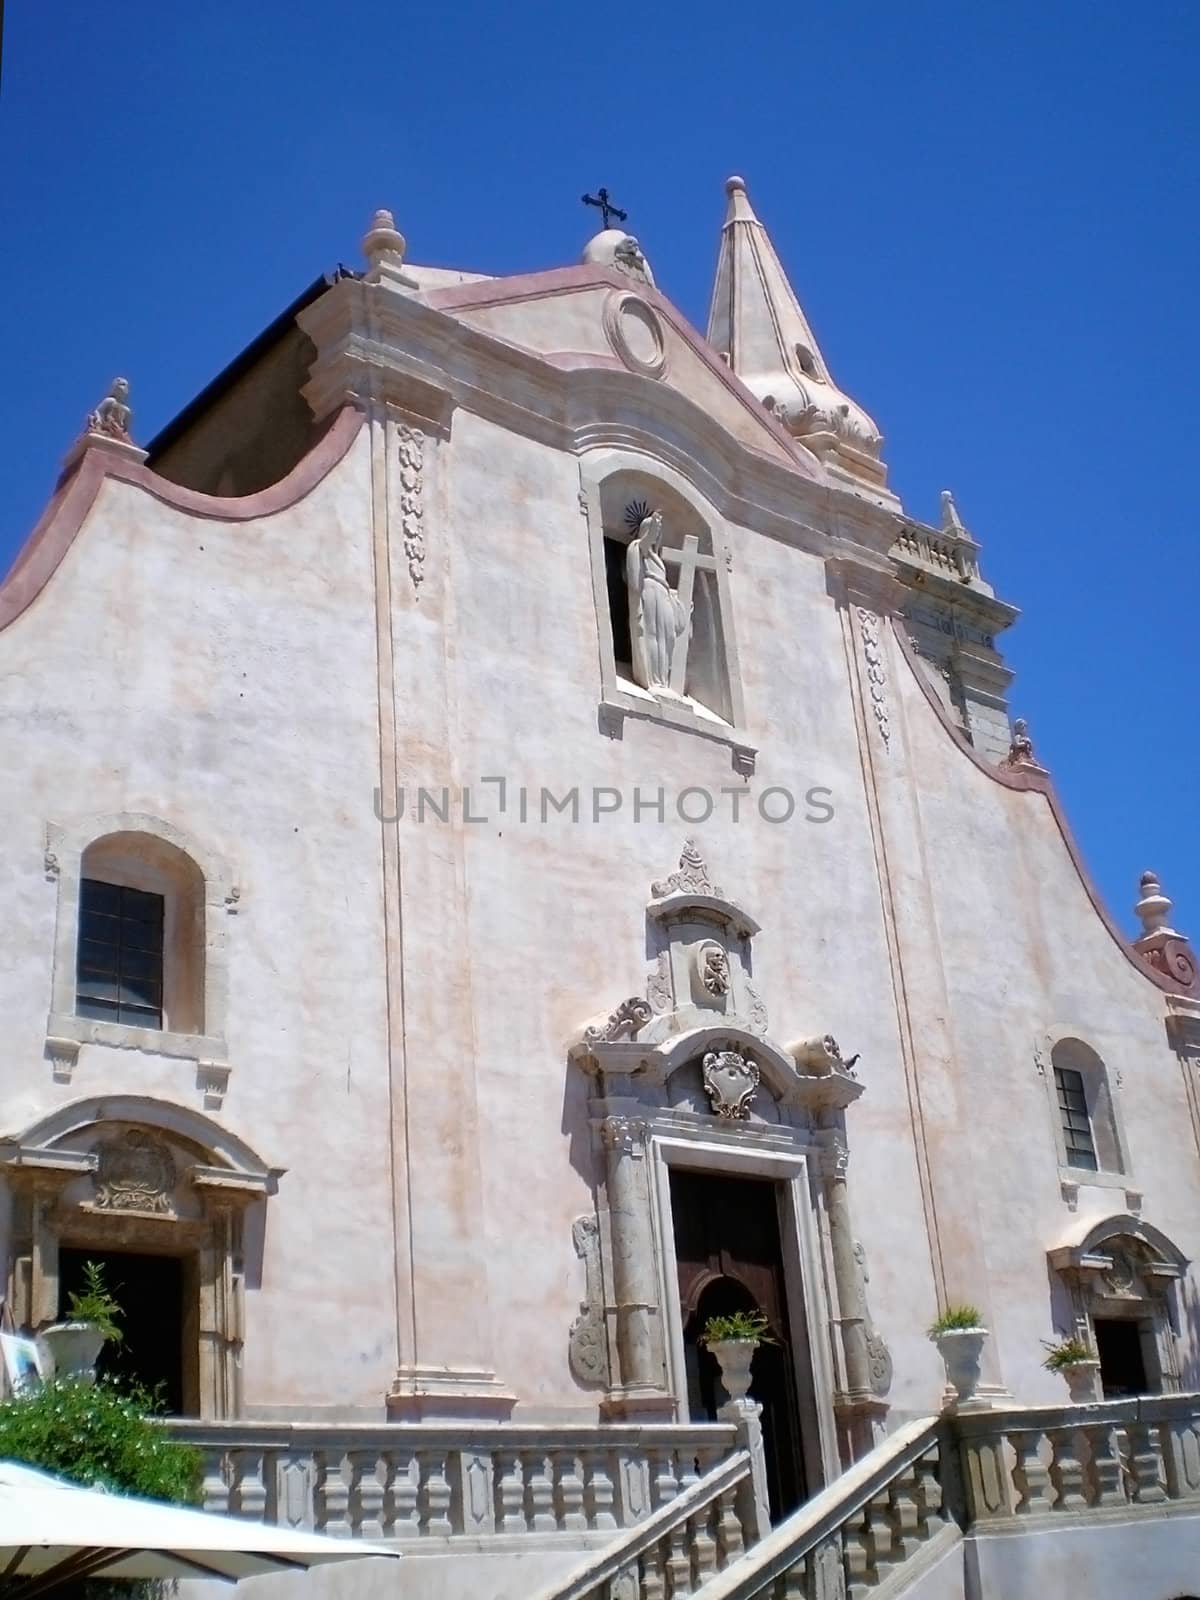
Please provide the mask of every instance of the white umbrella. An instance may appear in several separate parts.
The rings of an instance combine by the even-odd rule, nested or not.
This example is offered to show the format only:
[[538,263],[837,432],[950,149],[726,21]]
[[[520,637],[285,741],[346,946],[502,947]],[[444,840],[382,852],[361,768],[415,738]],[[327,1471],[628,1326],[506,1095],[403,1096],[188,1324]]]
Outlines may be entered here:
[[199,1577],[229,1580],[365,1556],[396,1556],[399,1552],[357,1540],[341,1540],[84,1487],[5,1460],[0,1463],[0,1578],[6,1591],[25,1600],[87,1577],[164,1578]]

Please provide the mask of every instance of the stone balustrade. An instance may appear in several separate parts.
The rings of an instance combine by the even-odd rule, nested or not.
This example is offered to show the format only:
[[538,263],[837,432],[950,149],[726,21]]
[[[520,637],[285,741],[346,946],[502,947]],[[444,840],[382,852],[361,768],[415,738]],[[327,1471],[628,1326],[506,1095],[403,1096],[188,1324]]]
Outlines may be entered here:
[[201,1449],[204,1509],[337,1536],[403,1540],[508,1535],[605,1535],[637,1524],[735,1453],[739,1440],[735,1424],[631,1426],[545,1427],[527,1424],[386,1424],[359,1426],[180,1421],[171,1432]]
[[941,576],[966,583],[978,578],[978,547],[970,539],[960,539],[943,530],[937,531],[922,524],[905,522],[892,548],[892,554],[901,559],[921,566]]
[[978,1413],[957,1418],[968,1522],[990,1526],[1001,1520],[1040,1517],[1060,1519],[1079,1513],[1128,1515],[1132,1507],[1160,1508],[1168,1502],[1193,1501],[1200,1511],[1200,1394],[1152,1396],[1080,1406],[1042,1407]]
[[575,1576],[548,1589],[540,1600],[610,1600],[610,1596],[635,1596],[642,1600],[670,1600],[697,1592],[710,1576],[723,1570],[740,1557],[756,1535],[757,1515],[753,1492],[753,1468],[750,1450],[741,1450],[702,1476],[682,1485],[678,1493],[633,1528],[624,1532],[597,1557],[584,1564]]

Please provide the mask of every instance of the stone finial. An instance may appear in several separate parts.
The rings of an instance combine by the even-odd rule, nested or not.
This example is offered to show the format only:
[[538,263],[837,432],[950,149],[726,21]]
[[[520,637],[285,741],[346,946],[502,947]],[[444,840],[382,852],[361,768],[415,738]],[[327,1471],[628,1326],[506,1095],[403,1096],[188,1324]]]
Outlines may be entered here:
[[958,512],[951,490],[941,490],[941,527],[943,532],[955,536],[967,536],[967,531]]
[[112,382],[106,395],[86,419],[85,432],[89,434],[98,434],[128,444],[133,444],[129,429],[132,418],[132,411],[128,404],[129,384],[125,378],[117,377]]
[[379,209],[374,214],[371,225],[362,240],[361,247],[370,268],[377,268],[385,262],[397,268],[403,263],[406,246],[406,238],[396,229],[393,213],[386,209]]
[[1173,934],[1174,930],[1169,927],[1169,917],[1173,903],[1163,892],[1158,876],[1154,871],[1148,870],[1141,875],[1140,882],[1141,896],[1134,909],[1142,924],[1142,937],[1162,933]]

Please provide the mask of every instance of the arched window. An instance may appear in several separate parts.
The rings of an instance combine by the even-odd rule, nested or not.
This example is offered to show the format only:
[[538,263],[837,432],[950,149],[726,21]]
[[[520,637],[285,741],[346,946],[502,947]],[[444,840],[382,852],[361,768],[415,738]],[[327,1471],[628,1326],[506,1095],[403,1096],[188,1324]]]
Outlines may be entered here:
[[142,1049],[194,1061],[209,1110],[219,1105],[230,1075],[225,1032],[230,920],[240,908],[240,893],[226,867],[174,826],[154,816],[127,812],[92,818],[70,827],[47,825],[46,876],[58,886],[51,1006],[47,1024],[47,1051],[57,1082],[70,1081],[80,1047],[86,1044]]
[[1101,1056],[1078,1037],[1061,1036],[1052,1044],[1051,1059],[1056,1116],[1056,1134],[1060,1166],[1078,1174],[1093,1173],[1124,1174],[1126,1165],[1107,1071]]
[[204,878],[198,866],[182,849],[151,833],[114,833],[90,843],[82,854],[76,950],[74,1014],[78,1017],[187,1034],[203,1034],[205,977]]

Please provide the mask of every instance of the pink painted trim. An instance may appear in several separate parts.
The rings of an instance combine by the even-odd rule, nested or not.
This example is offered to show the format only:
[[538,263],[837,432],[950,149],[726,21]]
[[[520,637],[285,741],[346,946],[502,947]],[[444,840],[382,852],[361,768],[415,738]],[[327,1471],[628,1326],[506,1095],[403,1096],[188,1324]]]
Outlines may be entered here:
[[926,699],[943,727],[963,754],[991,780],[1010,790],[1033,791],[1042,794],[1048,804],[1070,859],[1095,912],[1126,959],[1140,975],[1165,992],[1181,994],[1179,985],[1150,965],[1133,949],[1108,909],[1085,864],[1049,774],[1026,769],[998,767],[981,756],[953,723],[933,688],[916,662],[913,642],[900,618],[893,616],[891,621],[903,657]]
[[[613,288],[636,295],[650,304],[763,429],[780,443],[804,476],[819,483],[825,475],[817,457],[796,441],[750,391],[660,291],[615,270],[585,264],[429,291],[421,297],[429,307],[449,313],[577,293],[592,288]],[[568,364],[555,355],[533,352],[541,359],[558,366],[608,365],[608,357],[587,358],[574,351]],[[489,328],[476,331],[498,338]]]
[[108,452],[102,443],[87,449],[70,475],[61,483],[0,587],[0,629],[6,627],[28,608],[47,585],[74,542],[107,477],[134,484],[165,504],[199,517],[237,523],[285,511],[310,493],[347,454],[363,422],[362,413],[347,405],[319,441],[284,478],[262,490],[244,497],[212,496],[174,484],[144,464]]

